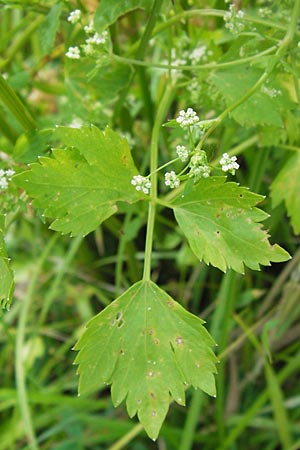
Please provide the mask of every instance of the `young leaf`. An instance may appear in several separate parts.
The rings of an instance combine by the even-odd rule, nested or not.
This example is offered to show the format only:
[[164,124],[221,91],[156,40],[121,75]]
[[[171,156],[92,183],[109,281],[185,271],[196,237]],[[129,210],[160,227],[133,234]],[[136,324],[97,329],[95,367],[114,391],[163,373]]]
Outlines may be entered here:
[[185,386],[190,385],[201,389],[211,395],[215,395],[215,382],[214,378],[216,358],[210,347],[215,343],[202,325],[203,321],[188,312],[153,282],[139,281],[89,322],[87,329],[74,349],[79,351],[74,363],[79,364],[78,372],[80,376],[79,385],[79,393],[84,394],[111,384],[111,393],[114,406],[118,406],[125,398],[129,416],[132,417],[136,414],[150,437],[156,439],[169,407],[170,400],[174,399],[180,405],[185,405]]
[[271,185],[271,195],[274,208],[275,207],[284,200],[288,214],[291,218],[291,224],[295,233],[300,234],[300,216],[299,212],[300,202],[299,196],[300,188],[300,156],[299,152],[295,152],[295,154],[288,160]]
[[96,28],[99,32],[113,23],[122,15],[130,11],[138,8],[142,8],[148,10],[150,9],[153,3],[153,0],[114,0],[113,2],[110,0],[101,0],[101,1],[96,11],[94,19],[94,23]]
[[55,37],[59,27],[60,23],[60,17],[62,5],[59,1],[58,3],[54,4],[50,10],[44,21],[38,30],[38,34],[41,51],[41,56],[45,56],[45,55],[50,53],[54,45],[55,41]]
[[0,307],[9,309],[12,300],[12,296],[14,287],[14,278],[13,273],[8,260],[5,248],[4,235],[4,216],[0,214]]
[[198,258],[208,264],[209,263],[225,272],[227,268],[231,268],[240,273],[244,273],[244,264],[253,270],[259,270],[259,265],[270,265],[270,261],[279,262],[289,259],[289,254],[278,245],[270,245],[267,232],[262,229],[262,225],[258,223],[269,216],[254,206],[264,198],[260,195],[252,193],[235,183],[231,182],[225,183],[226,177],[212,177],[208,179],[203,179],[188,193],[175,201],[173,205],[175,216],[193,251]]
[[54,218],[51,228],[64,234],[85,235],[94,230],[105,220],[117,211],[117,202],[122,201],[131,203],[143,198],[143,195],[137,192],[130,183],[132,176],[137,174],[126,139],[121,138],[108,128],[102,132],[97,127],[93,126],[89,128],[74,128],[58,127],[54,135],[71,148],[65,150],[59,149],[53,150],[53,158],[41,157],[38,163],[30,164],[30,169],[14,177],[15,184],[24,189],[30,196],[34,198],[33,205],[43,210],[46,217]]

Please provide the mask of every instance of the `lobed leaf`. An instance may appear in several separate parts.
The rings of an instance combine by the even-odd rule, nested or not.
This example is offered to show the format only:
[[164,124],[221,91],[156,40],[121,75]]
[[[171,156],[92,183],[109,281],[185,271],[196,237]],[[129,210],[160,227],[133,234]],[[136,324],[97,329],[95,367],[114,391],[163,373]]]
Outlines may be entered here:
[[118,210],[117,202],[123,201],[131,203],[140,199],[142,195],[132,188],[130,181],[133,175],[137,174],[126,139],[121,138],[109,128],[102,132],[97,127],[93,126],[89,128],[76,128],[58,127],[54,135],[70,148],[53,150],[52,157],[41,157],[38,163],[30,164],[30,169],[14,177],[15,184],[24,189],[30,196],[34,198],[33,205],[43,211],[46,217],[55,219],[51,226],[51,228],[64,234],[85,235],[94,230],[105,220]]
[[270,261],[279,262],[284,261],[290,258],[289,254],[278,245],[271,245],[268,240],[268,233],[262,229],[260,222],[268,217],[266,213],[254,206],[264,198],[261,196],[253,193],[233,182],[225,183],[226,177],[212,177],[207,179],[203,179],[185,195],[175,201],[173,206],[176,219],[180,227],[187,238],[191,248],[199,259],[220,269],[225,272],[228,267],[243,274],[245,265],[254,270],[259,270],[260,265],[270,265]]
[[8,260],[5,247],[4,236],[4,216],[0,214],[0,307],[9,309],[12,300],[12,296],[14,287],[14,275],[9,263],[9,258]]
[[[280,112],[281,107],[281,103],[286,101],[283,94],[273,98],[265,94],[262,90],[258,90],[248,99],[232,111],[231,115],[238,123],[244,126],[267,125],[273,125],[277,127],[282,127],[282,120]],[[261,76],[262,71],[258,69],[244,65],[238,67],[220,71],[212,75],[211,80],[225,100],[228,106],[241,98],[246,92],[252,88]]]
[[300,234],[300,216],[299,212],[300,202],[299,196],[300,188],[300,155],[297,151],[287,162],[276,177],[271,186],[271,194],[273,206],[274,208],[284,200],[288,214],[291,219],[291,224],[295,233]]
[[203,325],[203,321],[187,311],[154,283],[150,281],[141,281],[135,284],[88,323],[87,329],[74,349],[79,351],[74,363],[79,364],[78,372],[80,376],[79,385],[79,394],[85,394],[110,384],[113,404],[117,406],[125,399],[129,416],[132,417],[136,414],[150,437],[156,439],[169,408],[170,399],[174,399],[180,405],[185,405],[185,386],[191,385],[204,391],[210,395],[215,395],[215,382],[214,378],[216,358],[211,348],[215,343]]

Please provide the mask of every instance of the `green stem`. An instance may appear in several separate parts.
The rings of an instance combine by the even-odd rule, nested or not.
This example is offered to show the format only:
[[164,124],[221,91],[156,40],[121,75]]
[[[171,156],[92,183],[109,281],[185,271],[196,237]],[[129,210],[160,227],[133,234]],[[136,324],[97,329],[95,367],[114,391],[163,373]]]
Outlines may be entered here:
[[34,120],[27,108],[24,105],[11,87],[0,73],[0,99],[4,104],[10,111],[23,128],[27,131],[32,131],[36,129],[36,125]]
[[222,69],[243,64],[258,59],[263,56],[267,55],[274,52],[278,48],[277,46],[273,46],[265,50],[252,56],[241,58],[237,60],[220,63],[213,63],[215,62],[199,65],[182,65],[162,64],[154,62],[149,62],[139,59],[129,58],[120,56],[115,54],[111,55],[115,60],[121,63],[140,66],[147,67],[152,67],[160,69],[179,70],[190,71],[207,70],[211,70]]
[[[184,19],[188,19],[198,17],[206,17],[204,16],[213,17],[218,17],[222,18],[227,11],[215,9],[195,9],[193,10],[183,11],[183,12],[175,16],[161,24],[156,27],[153,34],[155,35],[159,33],[177,22],[181,22]],[[285,25],[280,24],[267,20],[249,16],[245,14],[243,20],[250,22],[285,31],[286,29]]]
[[144,281],[149,281],[151,277],[151,271],[152,249],[155,217],[157,198],[157,177],[158,155],[158,144],[160,128],[167,112],[172,97],[173,89],[173,85],[169,84],[168,85],[164,92],[163,96],[159,105],[152,132],[150,149],[151,153],[150,157],[151,187],[149,208],[148,213],[147,232],[146,236],[145,255],[143,278]]
[[26,384],[26,379],[24,363],[24,349],[27,320],[34,294],[40,275],[40,271],[59,235],[55,234],[50,240],[37,263],[34,274],[33,274],[25,297],[20,311],[20,315],[16,333],[15,371],[16,373],[16,384],[21,416],[23,420],[24,430],[28,440],[30,450],[38,450],[38,447],[32,422],[30,410],[28,402]]
[[111,446],[110,446],[108,450],[120,450],[125,448],[138,434],[142,432],[143,428],[143,427],[140,423],[136,425],[127,433],[120,439],[114,444]]

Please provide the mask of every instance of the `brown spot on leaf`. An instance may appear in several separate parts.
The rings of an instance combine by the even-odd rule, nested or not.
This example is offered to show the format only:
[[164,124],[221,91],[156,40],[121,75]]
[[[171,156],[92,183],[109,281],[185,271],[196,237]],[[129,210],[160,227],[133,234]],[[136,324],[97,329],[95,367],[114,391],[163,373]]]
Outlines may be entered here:
[[121,158],[122,164],[126,167],[127,167],[129,163],[128,156],[126,153],[124,153]]

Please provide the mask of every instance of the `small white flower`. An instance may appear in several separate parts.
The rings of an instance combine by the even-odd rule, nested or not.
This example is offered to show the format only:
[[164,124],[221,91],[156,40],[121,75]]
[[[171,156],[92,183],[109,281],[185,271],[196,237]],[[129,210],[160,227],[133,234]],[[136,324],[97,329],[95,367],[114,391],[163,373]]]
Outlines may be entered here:
[[15,171],[12,169],[7,169],[5,172],[5,174],[9,181],[10,179],[11,181],[11,177],[15,174]]
[[77,9],[73,11],[72,11],[69,15],[67,19],[70,23],[74,24],[78,22],[80,22],[79,21],[81,17],[81,10]]
[[227,152],[222,155],[222,157],[220,160],[220,165],[222,166],[222,170],[225,172],[228,172],[232,174],[233,176],[235,173],[235,171],[239,169],[239,164],[235,161],[237,161],[237,157],[235,156],[230,157]]
[[197,124],[195,123],[199,122],[199,118],[196,113],[192,108],[188,108],[186,111],[182,110],[179,112],[179,116],[176,118],[176,122],[179,123],[182,128],[187,128],[191,126]]
[[189,155],[189,151],[185,146],[181,145],[177,145],[176,147],[176,151],[178,156],[181,160],[183,162],[187,160]]
[[94,25],[93,21],[91,20],[88,25],[84,26],[84,30],[87,34],[91,34],[95,32]]
[[86,40],[86,43],[89,44],[94,44],[98,45],[103,44],[106,42],[108,34],[108,33],[106,30],[99,34],[97,32],[91,37]]
[[7,189],[8,185],[8,182],[6,178],[5,177],[1,177],[3,178],[0,178],[0,189]]
[[66,52],[66,56],[71,59],[80,59],[80,51],[79,47],[75,46],[76,47],[69,47],[68,51]]
[[210,176],[211,170],[208,165],[202,165],[204,166],[200,166],[196,167],[196,166],[191,167],[189,177],[193,177],[197,180],[200,178],[207,178]]
[[205,62],[207,60],[206,53],[207,48],[206,45],[202,45],[202,46],[196,48],[190,53],[189,57],[192,63],[193,64],[197,64],[202,58]]
[[151,187],[151,183],[149,179],[140,175],[137,175],[132,177],[131,184],[136,187],[134,188],[138,191],[142,191],[145,194],[149,194],[149,191]]
[[210,176],[211,170],[209,166],[207,164],[207,157],[205,151],[201,151],[196,154],[192,156],[190,163],[190,170],[189,177],[193,177],[196,181],[197,180],[201,178],[207,178]]
[[237,10],[235,5],[230,3],[229,7],[229,11],[228,11],[224,14],[223,18],[225,22],[225,27],[230,30],[233,34],[237,34],[241,32],[245,28],[244,24],[239,20],[244,18],[244,12],[241,10]]
[[179,187],[180,183],[180,181],[178,177],[175,173],[176,172],[173,171],[165,173],[165,185],[170,187],[172,189]]

